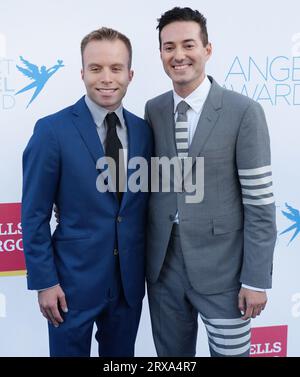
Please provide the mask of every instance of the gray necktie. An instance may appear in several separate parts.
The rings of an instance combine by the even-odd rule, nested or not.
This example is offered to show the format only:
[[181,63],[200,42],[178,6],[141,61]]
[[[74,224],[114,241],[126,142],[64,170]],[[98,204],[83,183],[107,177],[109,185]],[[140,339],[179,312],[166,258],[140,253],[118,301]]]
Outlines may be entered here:
[[184,101],[182,101],[178,103],[177,108],[177,113],[178,113],[175,125],[175,136],[177,152],[178,157],[183,158],[187,157],[188,155],[188,145],[189,127],[187,115],[187,110],[191,107]]

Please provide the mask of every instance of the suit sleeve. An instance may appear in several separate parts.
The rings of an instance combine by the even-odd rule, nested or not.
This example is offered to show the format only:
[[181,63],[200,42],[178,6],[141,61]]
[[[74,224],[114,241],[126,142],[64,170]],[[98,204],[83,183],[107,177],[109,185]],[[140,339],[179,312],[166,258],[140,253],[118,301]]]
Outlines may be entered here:
[[27,271],[28,288],[37,290],[53,286],[59,283],[54,260],[54,254],[51,237],[50,220],[59,178],[59,147],[50,123],[45,120],[39,120],[36,125],[32,136],[23,154],[23,182],[22,205],[22,228],[24,249]]
[[241,124],[237,140],[236,161],[241,189],[241,193],[244,210],[244,255],[241,274],[241,283],[251,286],[265,289],[272,287],[272,277],[273,255],[276,238],[275,202],[274,201],[271,162],[270,143],[268,130],[264,112],[262,108],[258,103],[252,102],[246,111]]

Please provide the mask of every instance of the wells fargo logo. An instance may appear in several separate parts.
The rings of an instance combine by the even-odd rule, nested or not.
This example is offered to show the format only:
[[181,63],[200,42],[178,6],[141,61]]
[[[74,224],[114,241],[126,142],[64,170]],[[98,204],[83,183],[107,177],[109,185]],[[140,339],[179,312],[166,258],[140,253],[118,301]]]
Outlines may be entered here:
[[21,203],[6,203],[4,204],[0,204],[0,276],[17,275],[24,275],[26,272],[25,262],[23,248],[21,222]]
[[251,333],[251,340],[250,357],[287,357],[287,336],[288,326],[282,325],[283,326],[278,326],[262,327],[252,328]]

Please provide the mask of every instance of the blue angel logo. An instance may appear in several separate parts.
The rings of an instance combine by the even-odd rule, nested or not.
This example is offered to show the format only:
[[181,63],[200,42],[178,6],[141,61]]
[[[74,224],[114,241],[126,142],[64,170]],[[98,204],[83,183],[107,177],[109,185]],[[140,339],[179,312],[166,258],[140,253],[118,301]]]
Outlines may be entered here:
[[17,92],[16,95],[24,92],[33,88],[36,88],[33,95],[26,108],[29,106],[42,90],[49,79],[54,73],[56,73],[59,68],[64,67],[62,60],[57,60],[57,64],[47,69],[44,65],[39,68],[39,67],[33,64],[26,60],[20,55],[20,59],[26,68],[21,67],[17,65],[17,69],[24,75],[28,77],[30,80],[34,80],[33,82]]
[[286,217],[294,223],[294,224],[289,227],[280,233],[280,235],[291,231],[295,228],[295,232],[289,242],[289,244],[293,241],[300,231],[300,215],[299,210],[296,209],[285,203],[286,207],[287,208],[289,212],[281,211],[285,217]]

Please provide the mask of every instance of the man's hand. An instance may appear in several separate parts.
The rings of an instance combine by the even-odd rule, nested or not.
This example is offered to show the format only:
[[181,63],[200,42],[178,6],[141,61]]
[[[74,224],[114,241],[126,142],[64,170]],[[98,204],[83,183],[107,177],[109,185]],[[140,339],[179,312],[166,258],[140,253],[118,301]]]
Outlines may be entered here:
[[41,312],[46,319],[56,327],[58,327],[61,322],[62,324],[63,319],[60,313],[59,308],[60,307],[62,311],[66,313],[68,311],[64,293],[60,285],[55,286],[38,292],[38,300]]
[[244,320],[258,316],[265,307],[267,302],[267,296],[266,292],[262,292],[249,289],[242,287],[240,290],[238,297],[238,306],[243,315],[242,318]]

